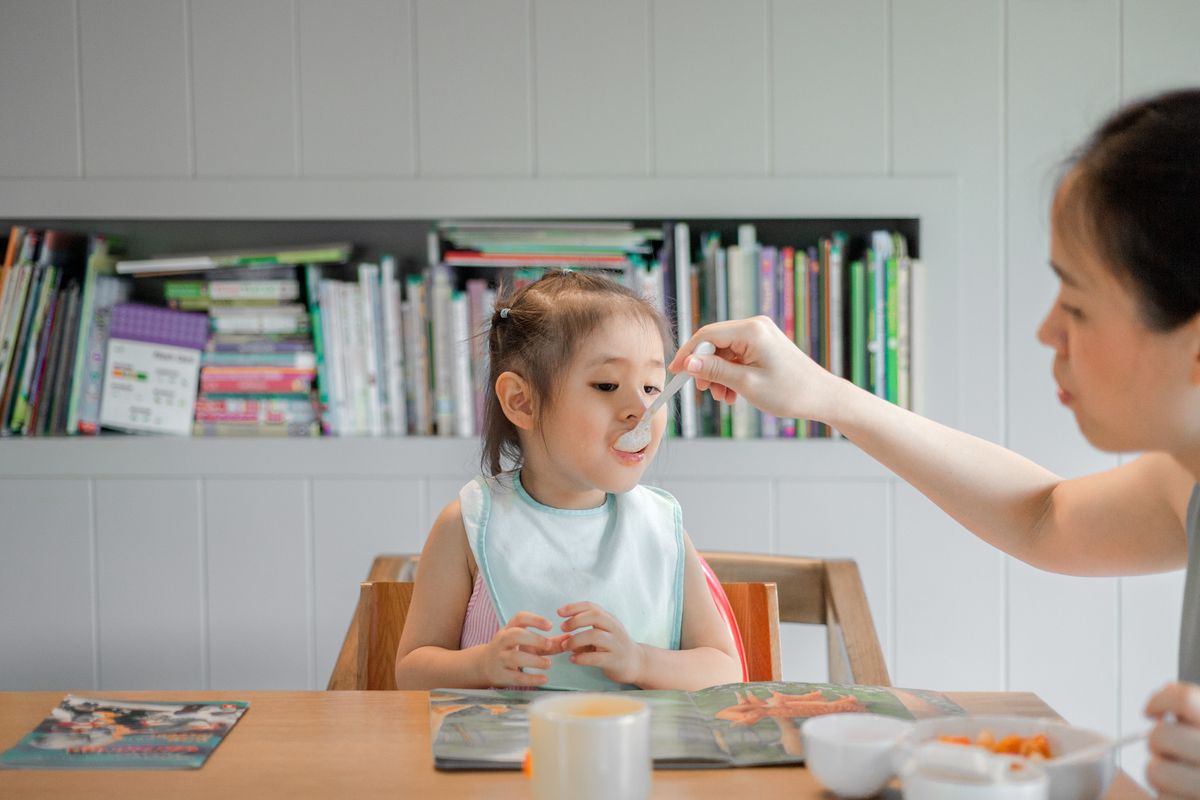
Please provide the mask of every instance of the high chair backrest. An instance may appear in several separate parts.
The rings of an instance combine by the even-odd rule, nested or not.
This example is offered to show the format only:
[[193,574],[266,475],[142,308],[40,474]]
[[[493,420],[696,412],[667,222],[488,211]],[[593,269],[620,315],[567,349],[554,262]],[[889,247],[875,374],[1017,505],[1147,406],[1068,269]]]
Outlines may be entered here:
[[[356,668],[352,685],[337,687],[364,690],[396,689],[394,670],[397,648],[411,601],[414,584],[410,582],[382,581],[365,581],[360,586],[360,600],[357,612]],[[721,584],[737,622],[749,667],[749,681],[780,680],[780,654],[778,632],[778,606],[775,585],[770,583],[730,583]]]
[[889,686],[890,679],[857,564],[851,559],[823,559],[707,551],[700,553],[721,581],[772,581],[778,586],[779,618],[781,622],[825,625],[830,681],[835,683]]

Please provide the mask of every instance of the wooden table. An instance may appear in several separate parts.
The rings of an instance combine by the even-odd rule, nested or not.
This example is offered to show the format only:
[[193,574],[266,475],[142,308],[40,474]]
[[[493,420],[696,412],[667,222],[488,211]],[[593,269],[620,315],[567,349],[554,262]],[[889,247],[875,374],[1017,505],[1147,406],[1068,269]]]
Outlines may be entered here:
[[[108,698],[182,700],[247,700],[251,708],[201,769],[176,771],[34,771],[0,770],[0,798],[151,798],[230,800],[237,798],[435,798],[454,797],[495,799],[532,797],[528,781],[520,772],[437,772],[432,765],[427,693],[423,692],[187,692],[79,692]],[[789,798],[828,798],[805,768],[799,767],[764,767],[739,769],[655,771],[653,782],[653,798]],[[0,693],[0,750],[9,748],[33,728],[61,701],[64,692]],[[1058,716],[1032,693],[946,693],[969,712]],[[1127,775],[1119,774],[1106,800],[1142,799],[1148,797]],[[899,797],[898,791],[889,790],[887,797]]]

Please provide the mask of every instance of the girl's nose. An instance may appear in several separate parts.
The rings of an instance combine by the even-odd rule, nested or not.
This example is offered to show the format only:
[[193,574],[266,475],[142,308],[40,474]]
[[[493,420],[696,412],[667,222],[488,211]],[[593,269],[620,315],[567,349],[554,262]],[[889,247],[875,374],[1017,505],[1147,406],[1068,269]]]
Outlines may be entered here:
[[1067,340],[1065,328],[1062,323],[1062,312],[1055,303],[1049,310],[1037,331],[1037,337],[1040,342],[1062,355],[1066,355]]

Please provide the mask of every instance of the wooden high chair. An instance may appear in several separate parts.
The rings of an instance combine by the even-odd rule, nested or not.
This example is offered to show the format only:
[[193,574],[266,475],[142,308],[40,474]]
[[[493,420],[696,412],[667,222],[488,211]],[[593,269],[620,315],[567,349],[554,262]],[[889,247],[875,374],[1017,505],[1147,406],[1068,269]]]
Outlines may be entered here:
[[[410,605],[415,584],[410,581],[364,581],[360,586],[360,596],[355,622],[352,627],[356,634],[353,684],[348,686],[349,676],[335,674],[328,688],[368,690],[392,690],[396,688],[394,671],[397,648]],[[772,583],[726,583],[722,585],[738,625],[749,671],[749,681],[780,680],[780,658],[778,632],[779,613],[776,586]],[[344,666],[339,657],[339,666]]]

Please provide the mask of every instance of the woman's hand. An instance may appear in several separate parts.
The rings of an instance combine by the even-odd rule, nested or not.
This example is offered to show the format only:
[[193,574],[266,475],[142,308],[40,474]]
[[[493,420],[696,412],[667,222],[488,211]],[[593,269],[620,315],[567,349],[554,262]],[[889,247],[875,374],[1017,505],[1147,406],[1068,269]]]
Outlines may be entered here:
[[[828,422],[830,412],[838,406],[834,395],[842,382],[813,361],[790,340],[769,317],[759,316],[752,318],[715,323],[703,327],[681,346],[668,368],[672,372],[686,370],[695,376],[697,388],[710,391],[717,400],[732,404],[739,395],[761,410],[779,417],[810,419]],[[713,356],[693,356],[692,352],[701,340],[710,342],[718,348]]]
[[527,629],[532,628],[548,631],[552,629],[552,624],[542,616],[523,611],[516,613],[482,650],[480,668],[485,684],[496,687],[543,685],[548,679],[544,673],[523,673],[522,668],[549,669],[551,662],[547,656],[562,652],[561,637],[546,637]]
[[1151,758],[1146,771],[1146,777],[1151,786],[1162,796],[1185,798],[1200,798],[1200,685],[1181,682],[1169,684],[1149,700],[1146,710],[1148,716],[1158,720],[1151,733],[1149,743]]
[[619,620],[601,607],[591,602],[579,602],[566,605],[558,609],[558,614],[566,618],[561,627],[566,633],[590,626],[590,629],[565,637],[562,643],[563,650],[572,652],[571,661],[575,664],[600,668],[609,679],[617,683],[628,684],[638,684],[643,670],[644,655],[641,645],[632,640]]

